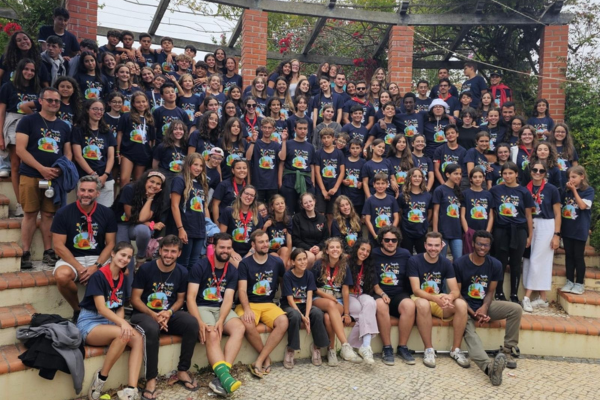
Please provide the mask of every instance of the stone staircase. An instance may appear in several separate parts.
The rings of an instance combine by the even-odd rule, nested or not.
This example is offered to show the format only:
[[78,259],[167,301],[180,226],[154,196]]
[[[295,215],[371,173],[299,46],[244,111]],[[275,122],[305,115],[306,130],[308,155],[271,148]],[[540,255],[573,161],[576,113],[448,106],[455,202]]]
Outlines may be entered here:
[[[16,339],[16,330],[29,324],[34,313],[56,313],[69,318],[73,312],[58,292],[55,281],[50,270],[45,270],[36,263],[36,269],[30,272],[20,272],[20,258],[23,254],[20,244],[21,218],[9,218],[9,209],[14,200],[9,180],[0,179],[0,387],[2,391],[0,398],[13,399],[43,398],[47,400],[61,400],[75,398],[71,376],[60,372],[51,382],[40,378],[37,370],[26,368],[17,357],[26,349]],[[553,270],[552,289],[549,293],[549,299],[560,305],[565,312],[524,314],[521,322],[520,349],[523,354],[546,356],[576,357],[600,359],[600,257],[589,246],[586,250],[587,267],[585,282],[586,294],[579,296],[559,292],[566,280],[563,251],[557,251]],[[160,344],[159,374],[166,374],[176,369],[180,348],[180,337],[163,334]],[[85,346],[85,378],[83,388],[85,394],[91,382],[93,373],[102,366],[107,348]],[[495,321],[477,329],[485,347],[489,349],[497,348],[502,344],[505,321]],[[452,339],[451,323],[434,319],[433,336],[435,349],[449,350]],[[111,372],[106,388],[116,388],[125,383],[127,375],[127,356],[120,358]],[[256,353],[245,340],[237,360],[245,364],[255,361]],[[295,357],[300,358],[310,358],[309,349],[313,339],[304,331],[301,335],[301,349]],[[34,237],[32,252],[34,260],[40,260],[44,251],[39,230]],[[197,343],[192,365],[207,366],[204,346]],[[410,349],[422,349],[422,343],[415,326],[410,336],[409,345]],[[285,337],[272,354],[273,362],[282,362],[286,344]],[[371,344],[376,353],[381,351],[382,344],[378,336]],[[392,343],[396,345],[398,338],[398,329],[392,328]],[[82,297],[84,290],[82,286],[79,293]],[[507,274],[504,283],[510,282]],[[519,297],[524,296],[521,287]],[[269,333],[263,333],[263,341]]]

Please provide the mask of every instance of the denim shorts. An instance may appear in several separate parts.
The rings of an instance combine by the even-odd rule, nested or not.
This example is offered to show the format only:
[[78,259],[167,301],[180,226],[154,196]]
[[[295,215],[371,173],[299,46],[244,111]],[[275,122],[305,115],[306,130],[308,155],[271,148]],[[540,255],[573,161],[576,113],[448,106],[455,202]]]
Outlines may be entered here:
[[[343,306],[344,305],[343,302],[343,298],[341,297],[337,298],[336,299],[339,304]],[[322,297],[318,296],[315,296],[317,295],[313,296],[313,300],[314,300]]]
[[115,324],[96,312],[82,308],[77,321],[77,327],[80,331],[84,344],[88,335],[96,326],[101,325],[115,325]]

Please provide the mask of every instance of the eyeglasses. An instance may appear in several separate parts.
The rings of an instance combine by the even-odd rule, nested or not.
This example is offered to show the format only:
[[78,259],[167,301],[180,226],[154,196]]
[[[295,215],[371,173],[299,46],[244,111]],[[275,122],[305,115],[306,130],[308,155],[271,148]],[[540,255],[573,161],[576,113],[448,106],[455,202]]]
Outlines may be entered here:
[[54,99],[45,98],[41,100],[44,100],[50,104],[58,104],[60,103],[60,99],[55,99]]
[[388,243],[397,243],[398,241],[398,239],[396,238],[383,238],[383,242]]
[[250,198],[254,198],[256,195],[254,194],[246,193],[242,194],[246,197]]
[[93,112],[104,112],[104,109],[102,108],[91,108],[89,109]]
[[366,87],[356,87],[356,90],[359,91],[366,90]]
[[541,169],[536,168],[532,168],[532,172],[535,173],[544,174],[546,173],[546,169],[541,168]]
[[246,104],[246,108],[255,108],[256,106],[256,104]]
[[475,246],[482,248],[490,248],[491,246],[491,244],[487,244],[487,243],[485,244],[477,242],[475,242]]

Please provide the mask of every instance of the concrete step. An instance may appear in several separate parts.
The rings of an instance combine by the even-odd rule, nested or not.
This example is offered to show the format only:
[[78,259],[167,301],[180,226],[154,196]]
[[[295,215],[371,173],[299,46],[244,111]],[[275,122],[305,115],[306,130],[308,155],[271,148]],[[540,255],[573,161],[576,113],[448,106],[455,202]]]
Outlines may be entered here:
[[29,325],[31,321],[31,317],[35,313],[35,309],[29,304],[20,305],[5,307],[0,307],[0,346],[9,345],[16,342],[16,332],[17,328]]
[[[0,180],[0,193],[8,199],[8,203],[7,204],[10,211],[14,213],[15,208],[17,203],[16,198],[10,177],[2,177]],[[7,218],[8,216],[1,218]]]
[[[16,272],[20,270],[21,258],[23,252],[20,246],[15,242],[0,242],[0,273],[5,273]],[[1,301],[0,304],[5,305]]]
[[[584,255],[585,259],[586,267],[591,267],[600,268],[600,256],[592,246],[587,245],[585,249]],[[565,265],[565,256],[564,249],[560,248],[555,251],[554,264]]]
[[[4,218],[0,219],[0,242],[15,242],[21,245],[21,230],[22,218],[16,218]],[[40,230],[36,228],[30,250],[32,255],[32,259],[38,261],[42,260],[43,256],[44,247]],[[41,221],[38,217],[37,222],[37,226],[39,229],[40,221]]]
[[600,292],[590,290],[586,290],[583,295],[578,295],[570,293],[565,293],[559,290],[558,292],[560,304],[569,315],[591,318],[600,318]]

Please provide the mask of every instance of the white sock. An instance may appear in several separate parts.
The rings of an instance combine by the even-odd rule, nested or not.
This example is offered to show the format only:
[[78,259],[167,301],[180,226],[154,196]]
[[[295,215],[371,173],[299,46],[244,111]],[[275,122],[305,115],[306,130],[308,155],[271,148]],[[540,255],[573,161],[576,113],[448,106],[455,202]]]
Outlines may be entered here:
[[362,347],[370,347],[372,336],[371,334],[367,334],[362,337]]

